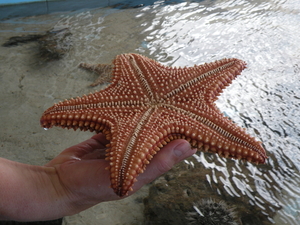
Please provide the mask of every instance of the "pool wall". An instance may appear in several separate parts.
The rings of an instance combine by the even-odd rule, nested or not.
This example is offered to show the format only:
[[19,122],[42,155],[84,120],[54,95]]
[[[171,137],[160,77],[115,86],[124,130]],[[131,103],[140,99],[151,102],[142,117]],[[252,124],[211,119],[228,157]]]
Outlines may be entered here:
[[87,8],[94,8],[112,6],[117,5],[125,1],[119,0],[91,0],[87,1],[77,0],[68,0],[48,1],[44,1],[23,3],[6,5],[7,4],[1,4],[0,0],[0,20],[4,20],[16,17],[24,17],[29,16],[40,15],[49,13],[65,11],[69,11]]

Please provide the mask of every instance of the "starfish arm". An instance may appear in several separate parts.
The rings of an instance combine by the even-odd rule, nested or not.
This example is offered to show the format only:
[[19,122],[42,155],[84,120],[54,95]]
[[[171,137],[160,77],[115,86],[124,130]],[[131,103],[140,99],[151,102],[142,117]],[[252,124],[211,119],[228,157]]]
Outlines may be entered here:
[[133,184],[136,180],[137,175],[144,171],[147,160],[148,151],[150,146],[145,143],[141,143],[137,144],[139,141],[141,131],[142,133],[143,126],[140,125],[145,122],[149,116],[151,109],[148,109],[136,115],[120,119],[118,122],[118,126],[112,137],[109,150],[107,148],[106,160],[110,161],[109,169],[111,174],[111,186],[116,194],[122,197],[122,196],[127,195],[128,191],[132,191]]
[[90,86],[94,87],[95,86],[102,84],[106,82],[110,82],[111,80],[112,75],[113,65],[109,64],[94,64],[96,65],[85,63],[81,63],[80,62],[79,67],[82,68],[89,70],[93,72],[95,72],[100,75],[99,76]]
[[191,98],[205,97],[206,101],[214,102],[221,93],[224,88],[231,84],[232,81],[240,74],[242,70],[246,68],[246,64],[244,61],[234,58],[218,60],[214,62],[208,63],[201,65],[196,65],[193,67],[188,67],[180,68],[165,66],[149,58],[135,54],[126,54],[126,57],[132,61],[134,65],[138,65],[138,72],[147,78],[147,89],[152,93],[153,97],[158,101],[166,100],[176,96],[176,101]]
[[177,69],[173,71],[174,75],[176,78],[178,84],[181,84],[175,87],[169,88],[163,96],[164,99],[170,101],[172,100],[176,102],[187,101],[193,99],[200,101],[204,101],[208,103],[213,103],[222,92],[223,89],[230,85],[235,78],[239,75],[244,68],[246,68],[246,64],[244,61],[233,58],[229,59],[224,59],[216,61],[211,63],[207,63],[202,65],[196,65],[193,67]]
[[114,123],[114,121],[111,116],[108,116],[110,111],[108,110],[97,110],[82,106],[78,105],[73,105],[67,104],[74,99],[71,100],[67,100],[63,102],[56,104],[44,112],[40,120],[41,125],[46,129],[50,128],[54,126],[58,126],[64,128],[77,130],[78,129],[85,131],[89,130],[92,131],[96,131],[97,133],[102,132],[106,134],[110,131],[111,127]]
[[[215,112],[194,114],[186,110],[169,106],[164,106],[159,115],[155,115],[156,121],[151,124],[159,124],[159,129],[164,130],[164,136],[159,138],[164,144],[174,139],[185,139],[191,143],[191,146],[202,150],[217,153],[221,156],[225,157],[229,157],[237,159],[244,159],[251,162],[258,163],[264,163],[266,158],[266,154],[260,142],[255,140],[255,139],[245,132],[245,130],[239,127],[230,120],[222,115]],[[151,131],[155,130],[155,126],[151,126]],[[156,133],[160,133],[163,131],[156,131]],[[145,136],[151,136],[149,133]],[[150,128],[145,129],[143,130],[149,130]]]

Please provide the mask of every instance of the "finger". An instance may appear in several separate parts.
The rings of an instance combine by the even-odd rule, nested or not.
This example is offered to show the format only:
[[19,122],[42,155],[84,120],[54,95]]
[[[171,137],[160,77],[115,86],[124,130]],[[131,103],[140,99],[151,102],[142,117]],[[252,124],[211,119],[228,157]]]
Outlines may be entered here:
[[106,139],[104,134],[100,133],[98,134],[97,134],[91,137],[91,139],[94,139],[101,143],[105,146],[110,142]]
[[197,151],[196,149],[192,149],[190,145],[187,141],[183,140],[176,140],[171,142],[160,150],[154,157],[151,162],[146,168],[145,172],[142,174],[137,178],[138,180],[134,188],[138,188],[143,185],[150,182],[156,178],[169,170],[177,163],[192,155]]
[[82,159],[88,160],[93,159],[105,159],[106,157],[106,152],[105,150],[107,149],[97,149],[93,151],[89,153],[88,153],[85,155],[80,158]]
[[177,163],[192,155],[196,152],[196,150],[191,148],[190,144],[187,141],[183,140],[176,140],[167,145],[158,152],[156,156],[155,156],[147,169],[149,173],[154,174],[158,176],[168,171],[169,170]]
[[85,155],[90,153],[96,150],[102,149],[106,149],[106,145],[108,141],[105,138],[103,134],[99,134],[95,135],[91,138],[87,140],[69,148],[68,148],[61,153],[61,154],[68,155],[72,155],[75,157],[81,158],[82,157]]

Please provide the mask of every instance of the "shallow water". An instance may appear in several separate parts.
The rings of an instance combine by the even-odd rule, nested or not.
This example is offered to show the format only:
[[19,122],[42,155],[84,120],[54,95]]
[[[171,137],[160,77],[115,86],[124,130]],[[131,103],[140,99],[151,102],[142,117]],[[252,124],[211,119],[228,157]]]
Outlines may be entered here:
[[[194,157],[209,170],[206,177],[209,182],[223,184],[223,190],[214,190],[218,193],[226,192],[232,196],[245,198],[251,205],[260,207],[262,215],[272,224],[298,224],[297,220],[300,216],[299,129],[300,85],[299,79],[300,67],[300,3],[296,0],[273,0],[257,1],[235,0],[219,1],[180,1],[167,4],[163,1],[154,1],[149,4],[139,5],[134,1],[115,7],[85,10],[6,20],[0,23],[0,44],[4,43],[9,37],[23,34],[44,32],[51,29],[68,28],[72,35],[70,40],[71,48],[61,60],[45,62],[38,55],[37,43],[30,43],[8,48],[0,47],[0,87],[1,99],[0,116],[1,136],[1,149],[0,156],[26,163],[42,165],[65,148],[90,137],[90,133],[66,131],[56,128],[45,131],[39,127],[39,118],[43,111],[55,102],[100,89],[87,87],[97,76],[76,68],[80,62],[99,63],[110,63],[114,56],[121,53],[132,52],[143,54],[166,65],[179,66],[190,66],[227,57],[234,57],[242,59],[247,62],[248,68],[226,89],[217,102],[218,107],[228,116],[239,125],[246,128],[249,133],[262,141],[269,158],[264,166],[235,161],[230,167],[226,159],[199,153]],[[140,215],[130,215],[132,220],[125,218],[126,213],[114,212],[114,216],[124,216],[116,222],[107,221],[98,209],[94,209],[66,219],[65,224],[96,224],[101,219],[104,224],[142,224]],[[137,205],[132,205],[132,211],[136,210]]]

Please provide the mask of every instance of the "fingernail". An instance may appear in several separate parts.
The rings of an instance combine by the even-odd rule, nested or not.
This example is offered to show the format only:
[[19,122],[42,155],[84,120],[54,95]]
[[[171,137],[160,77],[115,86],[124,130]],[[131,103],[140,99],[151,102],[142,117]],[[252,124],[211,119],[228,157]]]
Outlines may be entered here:
[[190,150],[190,144],[187,142],[183,142],[185,143],[182,143],[174,147],[174,154],[178,157],[182,156],[189,148]]

